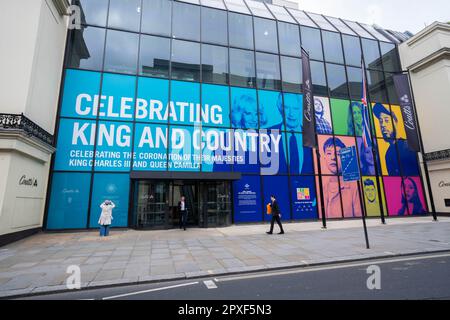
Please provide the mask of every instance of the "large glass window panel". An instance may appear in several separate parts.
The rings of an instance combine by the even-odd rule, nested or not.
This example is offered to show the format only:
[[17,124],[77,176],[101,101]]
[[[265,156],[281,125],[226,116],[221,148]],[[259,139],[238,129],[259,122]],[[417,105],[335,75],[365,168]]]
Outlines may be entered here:
[[344,51],[346,63],[348,65],[357,66],[361,66],[361,60],[362,54],[360,40],[358,37],[344,35],[342,36],[344,47]]
[[229,10],[235,12],[250,14],[250,12],[243,0],[224,0],[225,3],[228,9]]
[[137,70],[138,48],[139,38],[138,34],[109,30],[107,33],[106,48],[104,70],[106,71],[135,74]]
[[347,98],[348,96],[348,91],[346,74],[344,66],[332,64],[326,64],[328,81],[328,85],[330,90],[330,94],[332,97]]
[[145,33],[155,34],[169,36],[171,35],[171,22],[172,0],[143,0],[142,24],[141,31]]
[[338,33],[323,31],[322,34],[324,50],[325,55],[325,59],[327,62],[331,62],[343,64],[344,62],[342,50],[342,46],[340,34]]
[[251,0],[246,0],[246,2],[248,6],[252,12],[253,15],[265,18],[273,19],[274,18],[270,12],[264,4],[264,3]]
[[229,42],[230,46],[244,48],[249,49],[253,49],[253,28],[252,17],[245,15],[233,13],[229,13],[229,20],[228,24],[229,28]]
[[304,11],[300,11],[295,9],[290,8],[286,8],[294,17],[300,25],[312,27],[317,27],[317,25],[306,15]]
[[400,62],[398,57],[397,50],[395,44],[380,42],[381,51],[383,67],[384,67],[384,71],[391,72],[399,72],[402,70]]
[[370,39],[374,39],[374,37],[364,29],[357,23],[352,21],[344,20],[344,22],[360,36],[363,37]]
[[387,97],[385,80],[382,72],[377,71],[373,71],[369,70],[371,71],[367,71],[368,75],[368,80],[369,92],[370,98],[372,102],[377,102],[386,103],[388,99]]
[[98,115],[99,119],[118,120],[132,120],[134,116],[135,98],[134,100],[135,95],[136,79],[134,76],[129,76],[117,74],[104,73],[102,83],[102,97],[100,100],[100,105],[98,109]]
[[77,229],[86,228],[87,224],[87,218],[89,199],[91,174],[87,173],[53,173],[52,187],[46,228],[51,230],[64,229]]
[[348,67],[347,68],[348,83],[350,94],[351,99],[361,99],[362,95],[362,68]]
[[201,12],[202,17],[201,34],[202,42],[208,42],[226,45],[228,44],[227,31],[227,12],[225,11],[208,8],[203,7]]
[[378,42],[374,40],[364,39],[362,39],[362,47],[363,49],[366,68],[371,69],[378,70],[382,70],[382,63],[380,55],[379,47],[378,46]]
[[400,104],[400,103],[395,87],[393,79],[393,74],[389,73],[385,73],[386,81],[386,86],[390,103],[393,104]]
[[170,39],[153,36],[141,35],[140,53],[139,62],[139,74],[154,77],[168,78],[169,74],[170,50]]
[[257,79],[258,88],[263,89],[281,90],[281,82],[280,71],[279,56],[270,54],[261,53],[257,52],[256,55]]
[[302,83],[302,68],[301,59],[289,57],[281,56],[281,63],[282,83],[282,87],[283,91],[294,92],[300,92]]
[[172,40],[172,54],[171,73],[172,79],[184,80],[191,81],[200,81],[200,44],[198,43],[176,40]]
[[320,30],[306,27],[301,27],[302,46],[303,46],[305,50],[309,53],[311,59],[319,60],[323,60],[323,56],[321,40]]
[[277,29],[275,21],[266,19],[258,18],[254,18],[255,34],[255,44],[256,50],[269,52],[278,53]]
[[254,53],[250,51],[235,49],[230,48],[230,84],[232,85],[248,87],[254,87],[256,83]]
[[228,49],[225,47],[202,44],[202,52],[201,56],[202,60],[202,81],[205,82],[221,84],[228,84]]
[[377,39],[381,41],[386,41],[390,42],[391,41],[382,34],[376,30],[373,26],[365,24],[360,23],[361,26],[369,32]]
[[173,2],[173,37],[191,40],[200,41],[200,6],[177,2]]
[[311,70],[314,94],[317,95],[323,95],[328,96],[328,91],[326,79],[325,74],[325,70],[323,62],[311,61]]
[[115,206],[113,212],[112,227],[128,227],[128,213],[130,178],[129,174],[114,174],[96,173],[93,179],[92,196],[90,220],[90,228],[97,228],[101,212],[100,206],[105,200],[109,200],[113,202]]
[[226,8],[222,0],[201,0],[201,4],[204,6],[208,6],[209,7],[222,9],[226,10]]
[[289,14],[284,7],[275,5],[272,5],[268,3],[266,3],[267,6],[275,17],[276,17],[277,20],[286,22],[293,23],[295,24],[296,22]]
[[283,102],[282,93],[274,91],[258,90],[259,104],[258,103],[259,111],[259,120],[261,129],[273,129],[283,131],[285,130],[283,116]]
[[321,29],[332,31],[337,31],[324,17],[318,14],[311,13],[307,13],[316,23]]
[[338,18],[330,17],[327,16],[326,18],[342,33],[356,36],[358,35],[354,32]]
[[282,54],[296,56],[300,56],[301,52],[300,47],[301,49],[299,34],[299,30],[298,26],[290,23],[279,22],[278,25],[279,39],[280,53]]
[[69,43],[69,55],[67,65],[69,67],[96,70],[101,70],[103,66],[103,59],[105,36],[105,29],[92,27],[83,27],[82,29],[71,31]]
[[72,4],[79,6],[81,11],[81,14],[83,18],[82,23],[89,24],[89,25],[106,26],[107,15],[108,9],[108,0],[75,0]]
[[136,32],[140,30],[141,10],[141,0],[110,0],[109,13],[108,22],[108,26],[112,28],[122,29]]

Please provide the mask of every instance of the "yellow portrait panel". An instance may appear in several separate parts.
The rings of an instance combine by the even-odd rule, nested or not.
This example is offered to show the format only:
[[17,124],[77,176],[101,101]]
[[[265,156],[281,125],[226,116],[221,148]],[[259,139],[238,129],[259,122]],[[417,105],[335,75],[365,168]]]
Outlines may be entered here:
[[388,149],[390,145],[389,143],[382,139],[377,139],[378,148],[379,154],[379,158],[382,172],[382,176],[383,175],[387,176],[388,174],[387,166],[386,161],[386,154]]
[[396,132],[396,138],[399,139],[406,139],[406,133],[403,119],[400,106],[392,105],[391,108],[392,113],[394,114],[397,119],[397,121],[394,121],[394,124]]

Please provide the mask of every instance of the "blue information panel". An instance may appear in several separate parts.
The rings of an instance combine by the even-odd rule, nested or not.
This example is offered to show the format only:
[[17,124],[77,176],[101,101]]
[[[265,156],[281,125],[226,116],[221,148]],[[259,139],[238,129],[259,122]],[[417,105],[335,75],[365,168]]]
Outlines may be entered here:
[[360,181],[360,174],[356,149],[353,145],[352,147],[344,148],[340,149],[339,154],[342,169],[343,179],[345,182],[356,181]]

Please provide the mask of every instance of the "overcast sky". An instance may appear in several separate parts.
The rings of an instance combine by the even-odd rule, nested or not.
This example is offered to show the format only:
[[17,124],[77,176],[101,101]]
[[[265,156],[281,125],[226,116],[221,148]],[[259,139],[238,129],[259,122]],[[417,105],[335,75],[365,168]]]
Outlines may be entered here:
[[407,30],[416,33],[435,21],[450,22],[450,0],[292,0],[300,3],[300,9],[308,11],[356,21],[371,24],[376,24],[384,28],[402,32]]

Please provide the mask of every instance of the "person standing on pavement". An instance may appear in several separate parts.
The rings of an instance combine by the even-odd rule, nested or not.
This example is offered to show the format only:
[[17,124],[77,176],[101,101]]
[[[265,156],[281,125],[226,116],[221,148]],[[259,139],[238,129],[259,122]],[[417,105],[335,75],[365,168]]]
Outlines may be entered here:
[[180,216],[180,229],[184,228],[184,231],[186,231],[186,227],[188,215],[187,207],[186,203],[185,198],[186,197],[182,196],[178,204],[178,209]]
[[106,238],[109,234],[109,229],[113,219],[112,212],[112,211],[115,207],[115,205],[112,201],[108,200],[106,200],[99,206],[102,210],[100,217],[98,222],[100,226],[100,237],[104,236]]
[[273,233],[274,226],[275,220],[280,228],[280,233],[278,234],[284,234],[283,225],[282,227],[281,218],[281,214],[279,206],[277,201],[274,195],[272,195],[271,198],[271,203],[267,204],[271,207],[272,218],[271,221],[271,227],[269,232],[266,233],[269,234],[273,234]]

